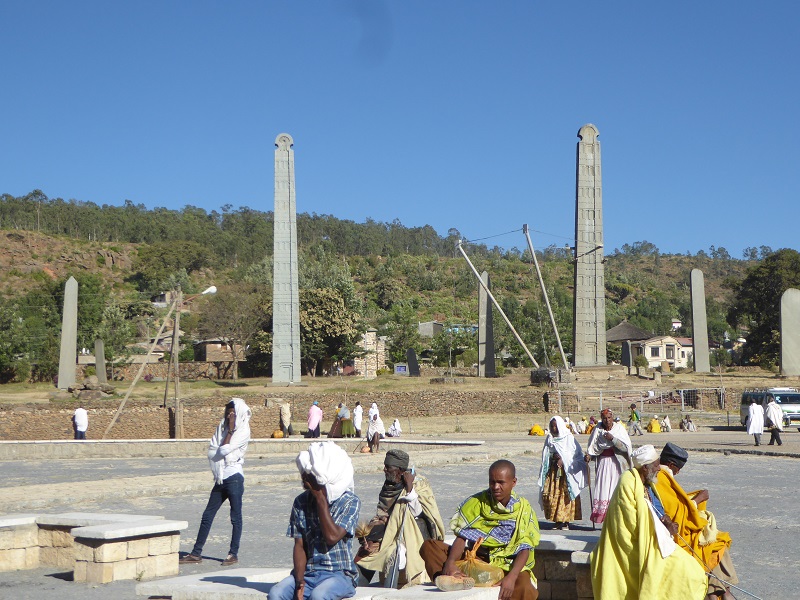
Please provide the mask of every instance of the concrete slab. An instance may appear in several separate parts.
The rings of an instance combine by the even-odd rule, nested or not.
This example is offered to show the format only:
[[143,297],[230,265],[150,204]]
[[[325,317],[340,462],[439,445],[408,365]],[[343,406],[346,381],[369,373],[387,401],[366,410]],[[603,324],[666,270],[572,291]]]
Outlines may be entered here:
[[39,515],[36,520],[37,524],[42,525],[65,527],[86,527],[116,523],[156,520],[163,520],[164,516],[115,513],[76,513],[65,513],[46,515]]
[[566,535],[550,534],[540,534],[540,544],[536,548],[536,550],[558,551],[587,552],[591,552],[597,541],[597,536],[581,535],[570,534]]
[[35,524],[39,515],[33,514],[17,514],[15,515],[8,515],[0,516],[0,527],[11,527],[25,525]]
[[166,520],[162,519],[153,519],[124,522],[117,522],[105,524],[74,528],[71,532],[74,538],[82,538],[108,540],[167,533],[180,531],[188,528],[188,521]]
[[422,585],[398,590],[382,590],[371,596],[371,600],[419,600],[423,599],[438,600],[497,600],[499,593],[499,587],[477,588],[477,587],[470,590],[449,592],[442,592],[432,585]]

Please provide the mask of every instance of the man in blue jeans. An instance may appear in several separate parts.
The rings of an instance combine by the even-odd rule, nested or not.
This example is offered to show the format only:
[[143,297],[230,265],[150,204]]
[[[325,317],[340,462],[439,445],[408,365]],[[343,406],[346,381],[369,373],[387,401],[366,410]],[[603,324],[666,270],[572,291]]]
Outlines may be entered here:
[[202,517],[199,531],[192,552],[178,559],[180,564],[194,564],[202,562],[202,551],[217,512],[226,499],[230,505],[230,516],[233,529],[229,552],[221,565],[226,566],[237,564],[239,547],[242,530],[242,500],[244,489],[243,464],[250,437],[249,421],[252,413],[250,409],[241,398],[234,398],[226,405],[224,417],[218,426],[211,440],[208,452],[208,458],[215,483]]
[[298,456],[297,463],[305,491],[297,497],[293,503],[287,535],[294,538],[292,574],[272,587],[268,594],[268,600],[341,600],[355,595],[358,576],[351,547],[361,504],[354,491],[352,463],[346,451],[331,442],[316,442]]

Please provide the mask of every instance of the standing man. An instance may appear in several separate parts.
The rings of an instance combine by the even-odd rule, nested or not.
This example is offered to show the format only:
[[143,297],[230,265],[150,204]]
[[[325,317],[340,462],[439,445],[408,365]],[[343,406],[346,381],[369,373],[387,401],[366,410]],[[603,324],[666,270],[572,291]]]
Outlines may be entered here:
[[632,447],[629,435],[624,426],[619,422],[615,422],[611,409],[606,409],[601,412],[601,419],[599,424],[591,433],[585,457],[586,463],[590,462],[592,457],[596,457],[597,462],[596,471],[595,490],[590,518],[592,522],[599,524],[603,522],[611,499],[617,486],[623,469],[618,459],[618,455],[625,457],[625,463],[629,464]]
[[308,436],[312,438],[320,438],[320,426],[323,415],[323,410],[318,406],[318,401],[315,400],[309,409],[307,422]]
[[79,407],[75,410],[72,418],[74,434],[74,440],[86,440],[86,432],[88,428],[88,413],[80,404]]
[[225,413],[212,438],[209,446],[208,457],[215,483],[201,519],[201,524],[192,552],[178,559],[180,564],[194,564],[202,562],[202,551],[217,512],[226,499],[230,505],[230,518],[232,526],[232,536],[228,554],[222,562],[222,566],[229,566],[238,563],[238,554],[242,528],[242,500],[244,489],[243,464],[250,437],[250,426],[251,410],[241,398],[234,398],[225,406]]
[[272,587],[268,594],[268,600],[338,600],[356,595],[357,573],[351,548],[360,509],[360,501],[354,493],[354,470],[347,452],[332,442],[316,442],[311,444],[308,451],[301,452],[296,459],[304,490],[293,502],[287,536],[294,538],[292,574]]
[[771,438],[768,445],[774,445],[775,441],[780,446],[783,444],[780,436],[780,432],[783,431],[783,412],[776,402],[773,396],[769,396],[769,401],[766,410],[766,418],[771,424]]
[[361,431],[362,427],[363,411],[360,401],[357,401],[353,410],[353,421],[354,427],[356,431],[356,436],[360,438],[362,434]]
[[636,409],[636,404],[632,403],[630,406],[630,414],[628,424],[629,429],[628,430],[630,436],[639,435],[644,435],[640,425],[641,420],[639,412]]
[[505,572],[504,578],[496,584],[499,588],[498,600],[535,600],[539,597],[533,572],[534,562],[534,547],[538,545],[540,537],[537,517],[529,502],[514,491],[516,483],[515,466],[510,461],[501,459],[491,465],[489,471],[489,487],[465,500],[460,506],[450,522],[450,526],[457,537],[452,546],[433,539],[424,542],[420,551],[428,574],[440,590],[451,591],[470,589],[475,585],[474,579],[466,576],[455,565],[456,561],[462,559],[466,549],[474,547],[479,539],[483,540],[477,551],[478,557]]
[[756,402],[756,398],[753,398],[750,406],[747,421],[747,430],[748,434],[753,435],[755,440],[755,446],[759,446],[761,441],[761,436],[763,432],[764,422],[764,410],[762,406]]
[[644,445],[633,452],[634,469],[627,470],[620,479],[618,489],[609,506],[607,518],[596,546],[591,555],[591,572],[594,600],[617,600],[637,598],[651,600],[704,600],[707,592],[708,579],[703,568],[690,554],[679,549],[672,537],[678,533],[678,526],[666,515],[654,489],[660,468],[658,455],[652,445]]

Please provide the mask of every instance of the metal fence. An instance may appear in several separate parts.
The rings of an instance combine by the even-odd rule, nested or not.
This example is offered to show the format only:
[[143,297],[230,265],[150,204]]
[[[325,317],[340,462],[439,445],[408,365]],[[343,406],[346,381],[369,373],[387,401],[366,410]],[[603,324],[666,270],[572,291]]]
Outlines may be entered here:
[[597,414],[602,410],[608,408],[618,416],[623,418],[633,403],[641,413],[656,413],[681,412],[689,410],[708,410],[725,409],[726,401],[726,392],[724,387],[711,388],[671,389],[667,390],[654,389],[644,392],[632,390],[611,391],[613,390],[577,391],[554,389],[549,390],[549,411],[569,416],[576,414]]

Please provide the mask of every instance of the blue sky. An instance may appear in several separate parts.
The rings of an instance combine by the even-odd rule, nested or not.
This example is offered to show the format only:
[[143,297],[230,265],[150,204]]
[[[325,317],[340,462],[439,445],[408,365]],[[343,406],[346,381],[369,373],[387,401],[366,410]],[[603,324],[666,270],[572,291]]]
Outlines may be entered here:
[[[470,240],[517,229],[528,222],[537,247],[568,242],[574,231],[575,146],[579,127],[590,122],[598,126],[602,145],[606,252],[641,239],[653,242],[664,252],[683,252],[722,246],[737,258],[746,246],[800,247],[796,236],[800,211],[795,184],[798,172],[792,123],[798,110],[799,2],[536,2],[343,0],[338,2],[276,1],[4,1],[0,5],[0,28],[4,49],[0,62],[0,193],[23,195],[37,188],[49,196],[118,205],[128,199],[151,208],[191,205],[214,211],[227,204],[272,210],[274,139],[282,131],[294,137],[298,210],[356,220],[400,221],[409,226],[431,224],[443,235],[453,226]],[[526,246],[521,233],[488,241],[503,246]]]

